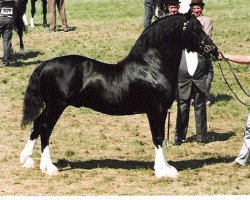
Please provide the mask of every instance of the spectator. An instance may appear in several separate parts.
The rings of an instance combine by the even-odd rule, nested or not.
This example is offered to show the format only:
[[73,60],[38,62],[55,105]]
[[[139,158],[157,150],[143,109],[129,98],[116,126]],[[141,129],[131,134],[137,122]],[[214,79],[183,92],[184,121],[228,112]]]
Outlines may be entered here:
[[57,6],[62,22],[62,28],[64,32],[66,32],[68,31],[67,18],[66,19],[65,5],[64,0],[48,0],[48,5],[50,13],[50,30],[51,32],[55,32],[56,30],[56,6]]
[[178,14],[179,12],[180,4],[179,0],[167,0],[166,3],[167,11],[167,15],[169,15]]
[[[210,59],[203,56],[195,52],[189,52],[185,49],[182,53],[182,57],[180,65],[178,77],[177,98],[177,115],[175,133],[175,145],[181,145],[184,140],[185,142],[189,121],[189,116],[191,101],[191,99],[194,99],[195,120],[196,126],[196,142],[199,144],[205,144],[205,136],[207,132],[207,116],[206,103],[207,97],[206,97],[209,92],[211,87],[211,83],[213,79],[213,67]],[[202,24],[206,33],[210,36],[212,35],[212,24],[210,19],[202,14],[204,6],[203,0],[192,0],[190,6],[192,12]]]
[[[244,133],[243,143],[242,147],[238,156],[234,161],[229,164],[229,166],[244,166],[248,163],[250,162],[250,113],[248,113],[248,119],[247,117],[246,127]],[[250,56],[238,55],[234,55],[224,54],[224,56],[227,60],[240,64],[245,64],[249,65],[250,63]],[[222,57],[220,54],[219,59],[223,58]]]
[[212,36],[213,25],[212,22],[210,18],[204,15],[203,16],[203,11],[205,4],[204,5],[203,0],[192,0],[190,5],[191,9],[193,15],[197,17],[197,18],[201,23],[203,27],[203,28],[207,35],[209,35],[209,37],[213,37]]
[[153,16],[157,17],[156,18],[156,19],[162,16],[165,12],[165,10],[166,0],[144,0],[144,28],[146,29],[152,22]]
[[14,0],[11,0],[7,1],[0,1],[0,11],[1,9],[0,16],[0,33],[3,39],[3,61],[2,59],[3,66],[9,66],[12,52],[12,46],[11,42],[13,33],[14,23],[15,11],[16,3],[18,3]]

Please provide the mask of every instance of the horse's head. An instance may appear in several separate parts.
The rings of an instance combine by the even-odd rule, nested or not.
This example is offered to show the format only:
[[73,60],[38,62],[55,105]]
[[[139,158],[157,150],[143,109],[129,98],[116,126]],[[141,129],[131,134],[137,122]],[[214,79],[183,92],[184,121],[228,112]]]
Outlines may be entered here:
[[182,43],[183,47],[187,49],[188,50],[197,52],[203,55],[210,56],[214,56],[218,59],[218,49],[217,47],[212,40],[204,31],[201,24],[198,19],[194,16],[188,13],[184,15],[185,17],[185,21],[183,25]]

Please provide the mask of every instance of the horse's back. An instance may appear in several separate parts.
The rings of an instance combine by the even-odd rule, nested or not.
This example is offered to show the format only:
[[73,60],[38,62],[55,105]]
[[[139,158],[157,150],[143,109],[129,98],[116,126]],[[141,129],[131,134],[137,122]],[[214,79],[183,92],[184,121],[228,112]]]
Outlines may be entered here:
[[[71,105],[77,107],[84,106],[106,114],[115,115],[128,115],[138,113],[144,113],[149,101],[155,86],[151,81],[141,77],[136,73],[132,73],[133,69],[128,68],[115,64],[108,64],[84,57],[82,56],[70,55],[52,59],[47,61],[41,73],[41,92],[45,100],[49,104],[59,103],[65,105]],[[138,69],[141,66],[137,66]]]

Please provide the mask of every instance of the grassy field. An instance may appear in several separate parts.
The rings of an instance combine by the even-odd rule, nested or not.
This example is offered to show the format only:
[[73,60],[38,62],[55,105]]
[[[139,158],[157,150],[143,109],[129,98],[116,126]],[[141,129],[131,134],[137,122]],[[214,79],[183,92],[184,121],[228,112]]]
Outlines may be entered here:
[[[115,63],[126,56],[137,38],[143,30],[143,0],[67,0],[66,9],[70,31],[65,34],[58,25],[56,33],[49,33],[48,29],[39,25],[42,21],[40,0],[38,2],[36,19],[37,25],[34,29],[29,28],[24,38],[27,55],[22,57],[15,53],[13,66],[0,69],[0,133],[1,137],[0,150],[0,195],[215,195],[250,194],[250,166],[235,168],[226,167],[226,163],[231,162],[237,156],[242,144],[242,137],[247,114],[250,110],[238,102],[225,84],[218,68],[218,63],[214,62],[215,76],[211,93],[212,103],[208,111],[208,118],[209,126],[208,139],[209,143],[204,146],[199,146],[191,139],[195,133],[193,107],[191,111],[190,127],[188,131],[188,142],[179,147],[171,146],[166,147],[167,157],[169,163],[176,167],[180,174],[179,179],[156,179],[153,172],[154,149],[146,116],[140,115],[118,117],[104,115],[85,108],[78,109],[70,107],[65,111],[54,129],[51,139],[50,152],[55,165],[61,170],[57,176],[49,177],[42,174],[39,169],[40,155],[40,141],[34,151],[35,168],[28,170],[22,169],[19,163],[19,155],[27,140],[30,133],[31,126],[24,130],[20,129],[23,96],[30,76],[37,65],[42,61],[58,56],[70,54],[78,54],[110,63]],[[213,39],[222,52],[250,55],[250,14],[249,10],[250,0],[210,0],[205,1],[206,5],[204,13],[212,18],[214,24]],[[233,64],[236,73],[246,90],[250,91],[250,81],[249,70],[246,66]],[[222,61],[223,68],[234,89],[243,101],[250,102],[240,90],[230,74],[227,65]],[[176,111],[176,104],[174,103],[171,116],[170,138],[173,142]],[[14,49],[18,52],[18,37],[14,34],[13,43]],[[56,24],[61,25],[59,16]],[[28,18],[30,9],[28,6]]]

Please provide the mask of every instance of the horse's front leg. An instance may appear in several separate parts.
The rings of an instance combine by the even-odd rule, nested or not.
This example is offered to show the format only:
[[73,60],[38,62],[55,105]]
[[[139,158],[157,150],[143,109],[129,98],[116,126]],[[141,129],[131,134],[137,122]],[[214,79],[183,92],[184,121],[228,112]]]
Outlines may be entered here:
[[167,113],[167,109],[163,111],[157,111],[157,109],[154,109],[153,111],[147,114],[149,122],[152,135],[153,142],[155,146],[155,161],[154,166],[155,174],[157,178],[166,177],[176,178],[178,177],[178,173],[175,167],[169,165],[165,158],[164,151],[165,128],[165,124]]

